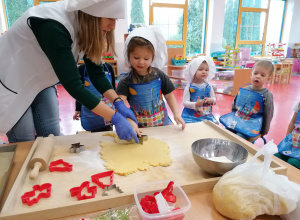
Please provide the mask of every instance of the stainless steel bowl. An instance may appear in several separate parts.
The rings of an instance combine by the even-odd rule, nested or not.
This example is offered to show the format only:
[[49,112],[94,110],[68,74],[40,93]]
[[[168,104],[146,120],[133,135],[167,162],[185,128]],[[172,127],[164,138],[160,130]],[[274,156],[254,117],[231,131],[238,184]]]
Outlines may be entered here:
[[[208,138],[206,139],[202,139],[195,141],[192,145],[192,149],[193,157],[195,161],[199,166],[201,168],[208,173],[215,175],[222,175],[227,172],[231,170],[238,165],[247,162],[248,152],[243,146],[228,140],[213,138]],[[215,157],[220,157],[225,156],[230,160],[234,162],[220,162],[211,160],[208,158]]]

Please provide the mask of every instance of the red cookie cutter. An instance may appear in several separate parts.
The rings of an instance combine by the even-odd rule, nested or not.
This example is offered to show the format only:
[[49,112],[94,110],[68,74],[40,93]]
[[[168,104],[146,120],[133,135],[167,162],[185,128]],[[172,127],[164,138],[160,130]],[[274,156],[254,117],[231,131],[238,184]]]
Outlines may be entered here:
[[[92,176],[91,175],[92,181],[93,182],[103,189],[106,187],[111,186],[113,183],[114,171],[106,171],[108,172],[104,172],[96,174]],[[105,177],[109,177],[110,179],[110,183],[107,185],[100,181],[99,180],[100,178],[104,178]]]
[[[76,196],[78,200],[83,200],[93,198],[95,198],[95,194],[97,193],[97,186],[93,186],[89,187],[90,182],[89,181],[85,181],[78,187],[71,188],[69,191],[70,191],[72,197]],[[87,192],[90,193],[91,193],[91,195],[87,195],[83,194],[82,196],[82,191],[85,187],[87,188]]]
[[[51,190],[52,184],[48,183],[44,183],[46,184],[39,185],[35,185],[31,188],[33,188],[33,191],[29,191],[24,193],[21,197],[22,201],[23,204],[27,204],[28,206],[32,206],[33,204],[38,203],[41,198],[49,198],[51,195]],[[36,191],[40,191],[40,193],[34,198],[30,199],[30,198],[35,196],[36,195]],[[46,192],[41,192],[44,190],[46,190]]]
[[[60,172],[64,172],[68,171],[68,172],[72,171],[72,169],[73,165],[69,164],[70,163],[65,162],[61,159],[54,161],[50,163],[49,167],[49,171],[51,172],[56,171]],[[64,166],[62,167],[57,166],[59,165],[61,164]]]

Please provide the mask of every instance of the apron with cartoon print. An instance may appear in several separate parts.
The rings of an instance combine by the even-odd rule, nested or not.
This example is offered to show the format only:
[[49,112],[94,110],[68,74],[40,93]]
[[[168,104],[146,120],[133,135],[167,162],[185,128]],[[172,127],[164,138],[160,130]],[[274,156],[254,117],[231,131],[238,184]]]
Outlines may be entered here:
[[263,119],[263,113],[264,95],[244,88],[239,88],[239,91],[236,100],[237,111],[232,112],[224,115],[220,117],[220,121],[227,129],[235,131],[245,135],[249,137],[256,137],[260,133],[262,125]]
[[[204,120],[209,120],[217,124],[219,123],[217,121],[212,114],[212,105],[204,104],[203,106],[199,107],[195,108],[197,109],[184,108],[181,116],[186,123],[189,123],[200,122]],[[199,96],[201,100],[205,97],[210,97],[210,92],[211,88],[209,84],[208,83],[205,87],[199,88],[195,86],[191,85],[189,89],[190,93],[190,101],[195,103],[198,99]]]
[[300,110],[300,106],[299,104],[296,120],[294,126],[295,127],[294,130],[283,139],[278,146],[278,150],[281,154],[298,159],[299,161],[300,159],[300,113],[299,108]]
[[[99,131],[110,125],[110,122],[106,121],[102,116],[97,115],[90,110],[84,106],[82,104],[81,111],[81,124],[84,129],[88,131]],[[108,107],[113,108],[113,106],[107,98],[103,97],[93,85],[90,79],[87,75],[86,72],[86,67],[84,70],[84,84],[85,88],[100,98],[100,100],[104,102]],[[112,78],[111,74],[109,70],[105,64],[103,64],[107,71],[105,71],[106,76],[110,82],[111,84],[112,82]]]
[[129,101],[130,107],[133,111],[137,119],[139,127],[149,127],[166,125],[170,125],[171,121],[168,116],[167,110],[165,104],[163,100],[163,96],[161,90],[161,86],[162,84],[160,78],[157,77],[156,79],[150,82],[142,84],[138,84],[130,83],[129,88],[130,97]]

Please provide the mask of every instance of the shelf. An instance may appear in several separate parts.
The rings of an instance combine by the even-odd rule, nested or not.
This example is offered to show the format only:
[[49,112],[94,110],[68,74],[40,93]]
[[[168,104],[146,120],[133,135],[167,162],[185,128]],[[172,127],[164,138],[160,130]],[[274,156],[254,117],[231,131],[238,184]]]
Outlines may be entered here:
[[168,65],[168,67],[177,68],[182,68],[180,69],[185,68],[185,65],[180,65],[182,66],[176,65]]
[[185,80],[185,78],[172,76],[169,76],[170,79],[174,79]]

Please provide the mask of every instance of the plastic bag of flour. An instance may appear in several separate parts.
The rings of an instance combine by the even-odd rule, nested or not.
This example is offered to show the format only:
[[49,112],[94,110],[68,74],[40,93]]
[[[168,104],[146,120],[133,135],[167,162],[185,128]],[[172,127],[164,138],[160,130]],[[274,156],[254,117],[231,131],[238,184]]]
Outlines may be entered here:
[[[240,165],[223,175],[219,181],[215,186],[213,190],[213,198],[214,204],[218,212],[231,219],[242,220],[254,219],[256,216],[264,214],[273,215],[281,215],[288,220],[300,219],[298,202],[300,194],[300,186],[297,184],[288,180],[286,176],[275,174],[275,172],[269,169],[273,154],[277,152],[277,146],[271,141],[270,141],[256,153],[254,157],[248,162]],[[255,163],[256,159],[261,155],[264,155],[264,159],[263,163]],[[294,218],[289,218],[295,209]]]

